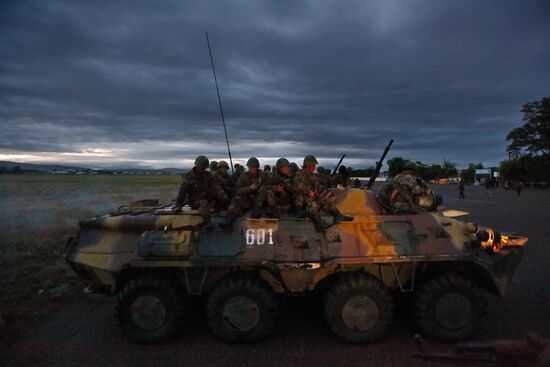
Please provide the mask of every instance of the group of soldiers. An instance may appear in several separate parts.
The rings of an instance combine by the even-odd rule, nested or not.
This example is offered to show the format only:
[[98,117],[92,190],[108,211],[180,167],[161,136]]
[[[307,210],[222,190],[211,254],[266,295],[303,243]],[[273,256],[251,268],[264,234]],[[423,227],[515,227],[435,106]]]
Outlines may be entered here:
[[[226,161],[210,162],[206,156],[201,155],[196,158],[194,168],[183,176],[174,211],[179,212],[185,204],[199,211],[205,221],[204,228],[212,228],[211,210],[227,209],[226,220],[219,225],[221,229],[232,230],[236,218],[250,212],[250,217],[255,218],[265,217],[278,218],[283,212],[293,212],[296,217],[302,218],[309,217],[315,226],[316,230],[320,231],[343,221],[352,221],[353,217],[342,214],[332,201],[328,189],[335,186],[337,180],[333,180],[329,171],[321,167],[316,168],[318,162],[314,156],[309,155],[304,158],[302,169],[285,158],[278,159],[273,170],[267,165],[261,171],[258,159],[252,156],[247,162],[247,170],[236,164],[234,176],[229,175],[229,166]],[[329,224],[321,218],[321,214],[333,215],[333,223]]]

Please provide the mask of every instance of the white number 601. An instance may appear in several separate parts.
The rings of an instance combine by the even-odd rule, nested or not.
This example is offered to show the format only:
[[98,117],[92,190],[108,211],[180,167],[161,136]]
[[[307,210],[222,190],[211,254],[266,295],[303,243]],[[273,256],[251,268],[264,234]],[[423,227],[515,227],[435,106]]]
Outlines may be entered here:
[[[264,245],[266,242],[266,229],[248,229],[245,234],[246,241],[246,245]],[[273,229],[267,229],[268,241],[268,245],[274,245],[273,238]]]

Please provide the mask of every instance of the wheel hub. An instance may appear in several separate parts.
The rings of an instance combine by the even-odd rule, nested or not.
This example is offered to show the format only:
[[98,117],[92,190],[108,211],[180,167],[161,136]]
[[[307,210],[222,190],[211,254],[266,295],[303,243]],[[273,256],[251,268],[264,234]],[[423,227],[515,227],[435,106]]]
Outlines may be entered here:
[[152,295],[144,295],[146,296],[141,296],[135,299],[131,306],[131,314],[132,322],[138,327],[145,330],[153,331],[161,327],[164,323],[166,319],[166,310],[160,299]]
[[375,301],[371,298],[365,295],[357,295],[348,299],[342,310],[342,317],[345,324],[350,329],[361,332],[367,331],[375,326],[379,319],[380,315],[380,311]]
[[258,304],[251,298],[246,296],[236,296],[227,301],[224,306],[222,314],[225,322],[229,324],[230,327],[239,331],[244,332],[251,330],[258,324],[260,317],[260,312]]
[[435,318],[440,325],[450,330],[457,330],[467,326],[472,316],[472,306],[468,298],[459,293],[448,293],[441,297],[437,303],[435,309]]

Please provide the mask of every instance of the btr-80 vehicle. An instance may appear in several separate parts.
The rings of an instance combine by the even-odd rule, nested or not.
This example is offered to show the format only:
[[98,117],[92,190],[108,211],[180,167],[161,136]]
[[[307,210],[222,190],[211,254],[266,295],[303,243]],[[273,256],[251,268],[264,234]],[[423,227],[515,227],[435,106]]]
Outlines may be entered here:
[[386,215],[372,191],[360,189],[332,190],[340,212],[354,216],[354,221],[335,224],[324,231],[316,231],[311,220],[285,216],[278,219],[237,219],[233,232],[217,230],[223,216],[213,216],[214,230],[202,229],[203,219],[196,210],[185,210],[176,214],[168,207],[145,201],[111,214],[81,221],[79,233],[69,241],[66,258],[92,291],[118,296],[117,316],[125,334],[134,341],[148,343],[162,342],[184,328],[193,297],[205,296],[209,326],[216,335],[228,341],[252,342],[267,337],[275,325],[278,301],[284,295],[304,295],[314,291],[324,293],[324,308],[327,321],[334,334],[348,342],[368,342],[380,339],[393,317],[393,293],[412,292],[412,312],[419,330],[428,336],[447,341],[468,338],[480,324],[485,310],[484,291],[503,297],[521,260],[525,238],[514,234],[501,233],[457,220],[447,213],[438,211],[407,215]]

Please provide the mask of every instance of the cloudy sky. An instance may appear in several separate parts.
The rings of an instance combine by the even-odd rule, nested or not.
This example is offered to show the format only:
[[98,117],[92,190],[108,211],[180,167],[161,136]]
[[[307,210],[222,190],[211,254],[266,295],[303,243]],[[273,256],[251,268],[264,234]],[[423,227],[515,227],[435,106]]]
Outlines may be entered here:
[[250,155],[260,156],[262,163],[271,163],[282,155],[297,161],[306,154],[316,154],[323,165],[331,166],[345,152],[348,164],[358,167],[373,164],[390,138],[396,139],[390,157],[398,155],[428,163],[451,159],[462,166],[470,162],[496,163],[505,158],[507,131],[521,124],[521,104],[550,94],[550,2],[546,1],[269,1],[142,1],[17,1],[2,1],[0,7],[0,160],[67,163],[98,167],[187,167],[197,154],[205,154],[213,159],[226,159],[227,154],[204,32],[208,30],[211,40],[231,146],[235,159],[243,164]]

